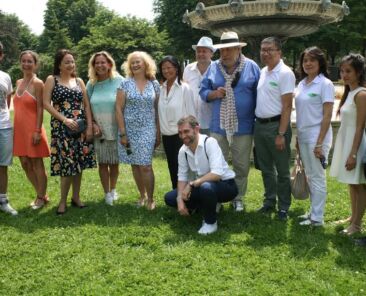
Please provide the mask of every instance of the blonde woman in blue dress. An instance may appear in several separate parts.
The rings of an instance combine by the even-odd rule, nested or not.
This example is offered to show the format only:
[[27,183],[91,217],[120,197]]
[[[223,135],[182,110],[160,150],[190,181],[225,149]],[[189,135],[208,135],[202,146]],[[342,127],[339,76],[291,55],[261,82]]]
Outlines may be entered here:
[[366,179],[364,174],[362,161],[366,148],[365,126],[366,110],[365,65],[364,58],[358,54],[350,54],[342,59],[340,66],[340,74],[345,86],[345,90],[341,100],[338,112],[340,115],[340,120],[341,124],[336,139],[331,168],[330,175],[336,177],[338,181],[349,185],[349,189],[351,202],[351,216],[345,221],[349,221],[350,225],[340,233],[347,235],[352,235],[361,231],[362,218],[366,207]]
[[149,210],[153,210],[156,205],[153,197],[154,189],[154,174],[152,164],[152,158],[154,149],[160,144],[160,134],[159,121],[157,107],[159,95],[159,83],[155,80],[156,69],[156,65],[152,58],[145,52],[136,51],[128,55],[127,61],[122,65],[127,77],[121,84],[117,92],[116,107],[116,116],[118,124],[120,140],[120,144],[119,149],[121,162],[126,163],[131,165],[133,174],[140,196],[137,205],[142,206],[146,205]]
[[116,185],[119,173],[118,140],[117,124],[115,114],[115,106],[117,89],[123,80],[123,77],[117,73],[116,69],[115,62],[109,53],[105,51],[94,53],[89,61],[89,80],[86,86],[87,92],[90,102],[92,112],[93,120],[94,144],[98,162],[99,174],[102,185],[105,195],[105,202],[109,205],[113,205],[113,202],[118,199],[118,195],[116,191]]

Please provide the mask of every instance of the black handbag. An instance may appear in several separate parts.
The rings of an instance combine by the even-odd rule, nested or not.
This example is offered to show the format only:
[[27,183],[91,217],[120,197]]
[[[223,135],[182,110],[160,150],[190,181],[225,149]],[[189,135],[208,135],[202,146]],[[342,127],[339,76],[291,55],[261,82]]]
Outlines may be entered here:
[[78,128],[75,130],[70,129],[69,127],[65,126],[66,128],[66,132],[68,136],[75,137],[79,137],[86,129],[86,120],[84,119],[76,119],[77,125],[78,123]]

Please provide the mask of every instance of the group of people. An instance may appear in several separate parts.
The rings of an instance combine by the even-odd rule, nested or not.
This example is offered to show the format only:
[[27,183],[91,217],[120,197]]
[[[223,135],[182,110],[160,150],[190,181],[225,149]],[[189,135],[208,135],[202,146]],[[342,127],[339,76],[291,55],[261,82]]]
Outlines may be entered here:
[[[309,212],[301,216],[301,225],[320,226],[324,224],[324,212],[327,193],[326,184],[326,165],[332,142],[331,118],[335,96],[334,84],[328,78],[326,56],[317,46],[304,49],[300,59],[300,81],[297,87],[294,73],[282,60],[281,41],[275,37],[268,37],[261,41],[260,55],[264,68],[260,69],[254,61],[243,55],[242,48],[247,44],[240,41],[236,32],[223,32],[219,44],[214,45],[211,38],[203,37],[192,47],[196,54],[196,61],[183,69],[176,57],[168,55],[157,66],[149,54],[139,51],[129,54],[122,66],[126,77],[119,76],[113,58],[105,51],[95,53],[89,60],[89,80],[86,85],[77,77],[74,56],[69,50],[61,49],[55,55],[53,75],[48,76],[44,85],[35,75],[39,63],[37,54],[32,51],[23,51],[19,59],[24,78],[18,80],[14,100],[14,132],[11,125],[8,108],[12,91],[10,76],[0,71],[0,209],[16,215],[7,198],[7,167],[11,164],[12,156],[19,156],[21,164],[37,195],[31,206],[36,210],[50,201],[47,195],[47,177],[42,158],[51,156],[51,176],[61,176],[61,197],[57,210],[59,216],[67,211],[67,196],[72,186],[72,205],[81,208],[86,206],[80,199],[81,178],[83,169],[98,167],[106,203],[112,205],[117,198],[116,185],[119,173],[118,166],[120,162],[130,164],[139,195],[137,205],[153,210],[156,206],[154,199],[155,180],[152,164],[153,151],[162,142],[169,168],[172,190],[165,195],[166,204],[177,208],[180,215],[188,215],[200,208],[204,218],[199,234],[209,234],[217,231],[217,215],[222,203],[230,201],[235,211],[243,211],[245,207],[244,198],[247,188],[251,152],[254,143],[256,162],[262,174],[264,189],[263,206],[257,211],[265,214],[276,211],[279,220],[287,220],[291,199],[290,164],[292,134],[290,120],[293,99],[296,106],[297,146],[306,170],[310,189],[311,204]],[[350,223],[342,232],[348,235],[360,232],[362,219],[366,206],[366,181],[364,169],[366,150],[365,126],[366,114],[366,94],[363,57],[358,54],[350,54],[342,59],[340,73],[346,87],[338,111],[341,123],[336,141],[330,173],[341,182],[349,184],[351,201],[351,216],[338,223]],[[43,108],[51,114],[51,142],[49,147],[42,123]],[[219,60],[211,61],[216,50],[220,53]],[[156,79],[157,70],[161,75],[160,84]],[[232,170],[227,166],[230,158],[232,162]],[[4,55],[1,45],[0,58]]]

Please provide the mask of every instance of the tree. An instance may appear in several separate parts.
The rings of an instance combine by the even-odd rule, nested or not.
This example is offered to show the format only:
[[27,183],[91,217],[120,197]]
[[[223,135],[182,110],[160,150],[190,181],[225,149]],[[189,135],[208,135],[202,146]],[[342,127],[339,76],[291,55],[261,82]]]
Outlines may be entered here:
[[153,5],[154,11],[157,15],[155,21],[160,31],[166,30],[170,40],[165,52],[174,55],[180,59],[190,58],[194,58],[194,52],[191,47],[192,44],[196,44],[203,35],[210,36],[212,35],[207,31],[199,30],[191,28],[191,27],[183,22],[183,16],[187,9],[189,12],[194,10],[198,2],[197,0],[175,1],[177,0],[154,0]]
[[[166,32],[159,32],[156,26],[143,19],[139,19],[134,17],[119,17],[113,13],[102,10],[95,18],[90,20],[89,25],[90,35],[83,38],[75,48],[75,52],[79,53],[77,60],[80,75],[85,79],[87,76],[87,66],[91,55],[98,51],[105,50],[111,54],[115,60],[118,68],[126,59],[128,54],[136,50],[147,51],[157,62],[164,56],[166,48],[168,44]],[[101,21],[106,19],[109,20],[101,25]]]
[[89,34],[89,31],[87,25],[88,19],[94,17],[98,6],[95,0],[49,0],[47,3],[47,8],[44,17],[44,31],[41,36],[40,41],[40,51],[43,52],[53,53],[60,48],[70,48],[78,43],[81,39]]
[[[5,14],[0,11],[0,40],[4,46],[5,55],[3,60],[1,64],[1,68],[8,72],[11,68],[19,65],[19,56],[21,51],[28,49],[36,49],[38,45],[38,41],[37,36],[32,33],[27,25],[24,24],[16,15],[12,14]],[[19,73],[15,71],[10,73],[13,82],[19,78]]]

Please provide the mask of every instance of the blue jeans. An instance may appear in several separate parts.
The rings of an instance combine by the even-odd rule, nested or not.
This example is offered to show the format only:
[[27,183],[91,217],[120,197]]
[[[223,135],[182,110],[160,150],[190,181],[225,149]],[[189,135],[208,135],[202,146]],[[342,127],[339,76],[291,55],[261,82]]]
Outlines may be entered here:
[[[221,203],[228,202],[234,199],[238,193],[238,189],[234,179],[229,179],[229,180],[213,182],[214,181],[205,182],[198,187],[194,187],[191,192],[189,200],[185,202],[186,206],[189,210],[198,209],[203,210],[204,220],[207,224],[213,224],[217,221],[216,214],[216,204]],[[165,194],[165,203],[169,206],[177,208],[177,188]]]

